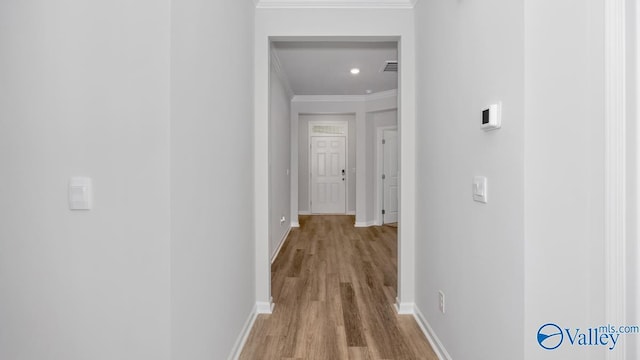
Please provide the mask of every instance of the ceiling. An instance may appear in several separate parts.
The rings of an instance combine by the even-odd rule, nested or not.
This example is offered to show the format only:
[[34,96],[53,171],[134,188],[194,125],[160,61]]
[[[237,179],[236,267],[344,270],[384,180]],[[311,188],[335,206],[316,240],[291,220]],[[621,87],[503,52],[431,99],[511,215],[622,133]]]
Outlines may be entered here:
[[[295,95],[359,95],[397,89],[397,72],[382,72],[386,60],[397,60],[397,42],[317,42],[273,42],[273,50],[277,64]],[[360,73],[354,76],[350,73],[351,68],[360,68]]]

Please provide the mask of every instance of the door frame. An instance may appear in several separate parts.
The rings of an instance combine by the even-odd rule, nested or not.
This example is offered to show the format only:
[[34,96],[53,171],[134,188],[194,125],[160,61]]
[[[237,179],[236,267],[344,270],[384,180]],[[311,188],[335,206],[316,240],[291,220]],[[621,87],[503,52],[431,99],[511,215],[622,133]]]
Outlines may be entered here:
[[[402,314],[413,314],[415,307],[415,242],[416,138],[416,100],[414,95],[416,90],[416,66],[414,16],[411,11],[394,12],[369,10],[345,13],[340,10],[312,12],[287,8],[282,12],[275,12],[264,9],[256,9],[254,32],[254,202],[253,224],[254,230],[255,313],[271,313],[273,308],[271,293],[271,275],[269,249],[269,198],[268,166],[269,153],[269,94],[270,46],[272,41],[394,41],[398,43],[398,59],[401,66],[398,73],[398,117],[401,188],[399,203],[398,260],[397,309]],[[336,11],[342,16],[347,16],[351,20],[335,23]]]
[[[383,135],[385,130],[398,130],[397,124],[396,126],[381,126],[376,128],[376,156],[375,169],[374,171],[376,179],[376,190],[374,194],[375,210],[375,225],[379,226],[383,225],[382,206],[383,208],[383,183],[381,177],[383,169],[383,162],[384,156],[382,143]],[[398,133],[398,148],[400,148],[400,138]]]
[[[307,135],[309,147],[311,144],[312,137],[345,137],[345,185],[344,214],[348,214],[349,185],[350,181],[349,175],[349,144],[348,121],[344,120],[310,120],[308,123]],[[342,126],[344,130],[344,134],[326,134],[314,133],[312,125],[319,126],[326,125],[333,126],[338,125]],[[309,195],[309,202],[308,206],[310,214],[313,214],[312,199],[312,177],[309,173],[308,191]],[[308,167],[307,172],[311,173],[312,153],[310,147],[308,155]],[[315,114],[311,113],[307,115],[343,115],[341,114]]]
[[[605,320],[611,324],[626,324],[638,309],[631,304],[635,300],[630,292],[636,284],[629,284],[628,273],[633,265],[628,263],[629,257],[634,255],[633,247],[637,246],[637,230],[629,226],[637,219],[635,214],[638,200],[636,186],[639,180],[634,178],[636,169],[638,152],[634,150],[637,145],[637,138],[629,136],[634,133],[637,77],[634,61],[628,62],[629,51],[637,52],[634,36],[638,32],[631,32],[627,22],[631,17],[632,27],[637,26],[637,14],[631,13],[637,10],[628,5],[634,3],[627,0],[613,0],[605,2],[604,8],[605,84],[605,113],[604,126],[605,148],[605,247],[604,251],[605,279]],[[625,359],[628,351],[638,352],[638,343],[636,338],[636,343],[629,346],[623,341],[616,352],[607,352],[606,359]],[[635,193],[637,195],[628,202],[628,195]],[[633,74],[631,82],[627,82],[627,76]]]
[[[624,46],[626,54],[624,72],[623,76],[626,81],[625,94],[626,112],[624,121],[627,144],[626,180],[627,184],[625,196],[628,200],[627,207],[628,215],[625,251],[626,258],[625,309],[625,316],[628,324],[638,324],[640,320],[640,279],[637,275],[640,271],[640,148],[640,87],[640,4],[635,0],[626,0],[624,12],[626,35]],[[628,339],[625,355],[631,358],[638,358],[640,354],[640,338],[633,336]],[[612,35],[610,39],[616,39]]]

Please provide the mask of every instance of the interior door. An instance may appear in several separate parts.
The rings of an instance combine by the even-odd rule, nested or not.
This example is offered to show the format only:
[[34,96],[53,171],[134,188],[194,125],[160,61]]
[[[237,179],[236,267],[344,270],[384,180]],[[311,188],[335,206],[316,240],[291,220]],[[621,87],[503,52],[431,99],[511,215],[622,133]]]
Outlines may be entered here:
[[397,130],[384,130],[383,133],[383,204],[383,223],[393,223],[398,221],[398,198],[399,194],[398,179],[398,153]]
[[311,212],[317,214],[344,214],[346,210],[346,138],[343,136],[320,136],[311,138]]

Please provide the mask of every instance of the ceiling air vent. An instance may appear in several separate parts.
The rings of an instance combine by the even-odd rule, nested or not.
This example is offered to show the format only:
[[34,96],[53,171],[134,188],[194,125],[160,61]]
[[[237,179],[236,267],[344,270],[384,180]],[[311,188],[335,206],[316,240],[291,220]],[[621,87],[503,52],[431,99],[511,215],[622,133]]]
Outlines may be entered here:
[[382,70],[382,72],[397,72],[398,70],[398,61],[396,60],[387,60],[389,61],[385,61],[385,64]]

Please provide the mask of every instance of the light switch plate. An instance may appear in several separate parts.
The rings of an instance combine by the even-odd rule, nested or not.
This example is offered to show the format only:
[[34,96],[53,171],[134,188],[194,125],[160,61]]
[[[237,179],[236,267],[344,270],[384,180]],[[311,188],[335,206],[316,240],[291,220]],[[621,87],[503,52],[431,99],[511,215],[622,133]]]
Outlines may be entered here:
[[69,210],[90,210],[92,206],[92,179],[87,177],[72,177],[69,182],[69,191],[68,195],[69,199]]
[[486,131],[499,129],[501,126],[501,103],[495,103],[497,104],[492,104],[482,111],[481,129]]
[[483,176],[475,176],[473,179],[472,192],[473,190],[473,200],[479,202],[483,203],[487,203],[487,178]]

